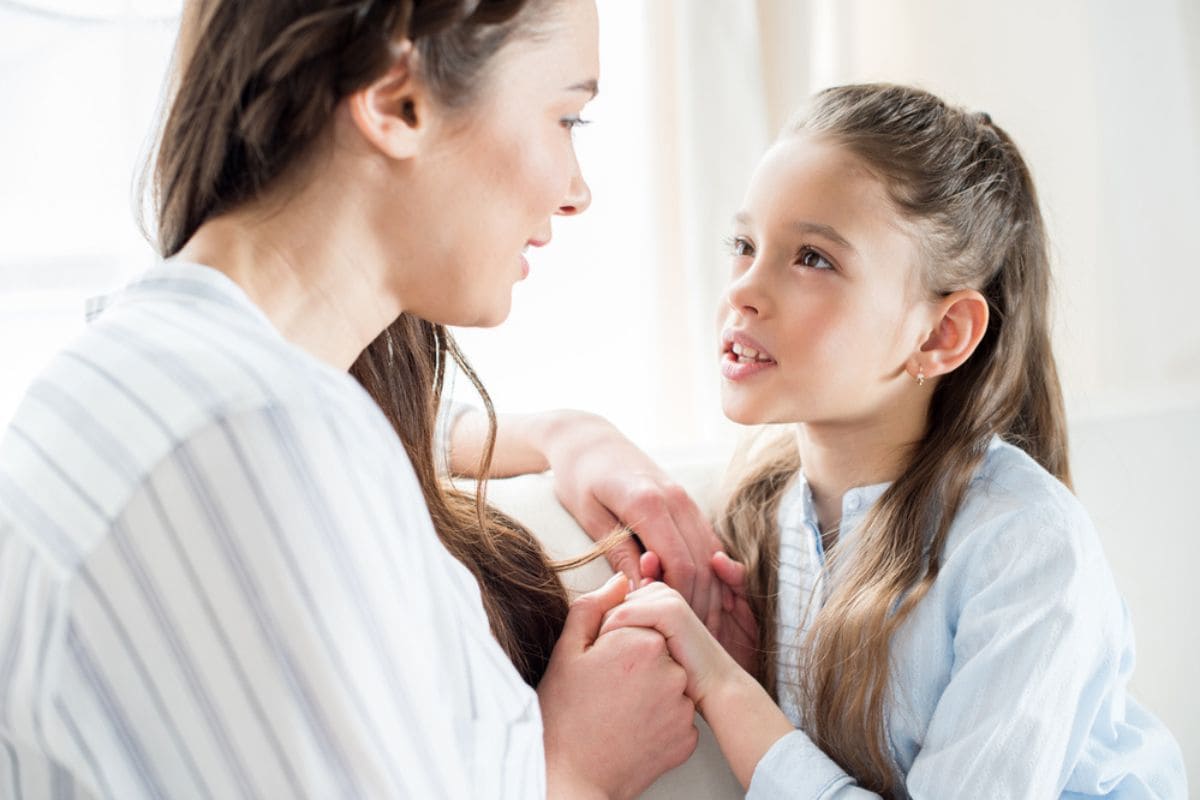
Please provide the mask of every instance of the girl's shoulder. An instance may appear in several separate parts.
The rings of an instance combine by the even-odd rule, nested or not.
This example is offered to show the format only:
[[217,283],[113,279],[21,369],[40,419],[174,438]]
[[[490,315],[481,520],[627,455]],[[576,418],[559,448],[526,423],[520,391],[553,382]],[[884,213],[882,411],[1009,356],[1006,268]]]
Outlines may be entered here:
[[1048,579],[1108,592],[1114,586],[1098,535],[1088,513],[1071,490],[1018,447],[995,438],[971,482],[966,495],[950,529],[941,561],[950,573],[959,572],[964,580],[987,581],[1006,575],[1015,580]]

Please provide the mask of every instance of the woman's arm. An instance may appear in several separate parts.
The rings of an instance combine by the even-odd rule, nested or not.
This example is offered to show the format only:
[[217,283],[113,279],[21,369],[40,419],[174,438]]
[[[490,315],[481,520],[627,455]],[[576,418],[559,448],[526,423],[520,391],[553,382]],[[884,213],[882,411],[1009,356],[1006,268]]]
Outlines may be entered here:
[[[620,525],[630,527],[647,550],[652,550],[661,558],[663,580],[686,596],[698,615],[709,624],[714,624],[721,605],[721,585],[713,575],[709,560],[721,546],[707,519],[684,489],[611,423],[597,415],[570,409],[540,413],[499,415],[494,457],[489,477],[503,477],[553,469],[556,496],[593,540],[600,541]],[[472,408],[458,414],[449,431],[449,465],[453,473],[477,478],[480,457],[487,438],[487,416],[480,410]],[[638,560],[641,552],[637,542],[630,539],[607,554],[612,566],[637,584],[642,578]]]

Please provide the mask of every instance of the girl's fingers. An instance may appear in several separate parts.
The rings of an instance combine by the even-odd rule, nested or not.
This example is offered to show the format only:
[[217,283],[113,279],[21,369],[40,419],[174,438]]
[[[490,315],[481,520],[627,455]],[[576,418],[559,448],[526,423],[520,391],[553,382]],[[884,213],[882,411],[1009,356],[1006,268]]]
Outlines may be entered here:
[[599,631],[599,636],[619,628],[628,627],[642,627],[657,630],[665,637],[669,635],[670,626],[664,618],[666,611],[653,601],[642,600],[641,602],[629,602],[611,610],[606,614]]
[[722,551],[717,551],[712,557],[711,562],[714,572],[726,586],[733,590],[736,594],[740,594],[744,591],[747,571],[745,565],[732,559]]
[[661,566],[661,561],[655,552],[648,550],[641,554],[639,565],[643,579],[649,579],[649,581],[658,581],[662,579]]

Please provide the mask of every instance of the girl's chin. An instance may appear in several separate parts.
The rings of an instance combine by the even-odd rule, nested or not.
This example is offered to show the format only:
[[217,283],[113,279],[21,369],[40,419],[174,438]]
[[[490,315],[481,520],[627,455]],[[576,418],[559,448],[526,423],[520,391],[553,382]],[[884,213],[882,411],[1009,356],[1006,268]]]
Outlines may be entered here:
[[722,402],[722,410],[727,419],[735,423],[743,425],[757,425],[766,423],[770,421],[760,410],[747,404],[734,401],[725,397]]

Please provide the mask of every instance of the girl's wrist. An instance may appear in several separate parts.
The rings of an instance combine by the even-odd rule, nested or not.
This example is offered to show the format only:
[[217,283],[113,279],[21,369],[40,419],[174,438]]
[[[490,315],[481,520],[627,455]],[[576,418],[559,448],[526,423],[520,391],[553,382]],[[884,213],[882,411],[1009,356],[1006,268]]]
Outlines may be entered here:
[[719,685],[715,685],[697,706],[714,733],[726,759],[742,786],[747,789],[759,761],[779,739],[794,731],[794,727],[760,684],[749,674],[738,667],[736,673],[730,674]]
[[693,699],[699,711],[707,720],[711,712],[719,716],[723,709],[737,706],[740,701],[756,691],[762,691],[761,687],[754,678],[743,670],[731,657],[726,655],[717,669],[712,670],[702,683],[698,684],[696,695]]

